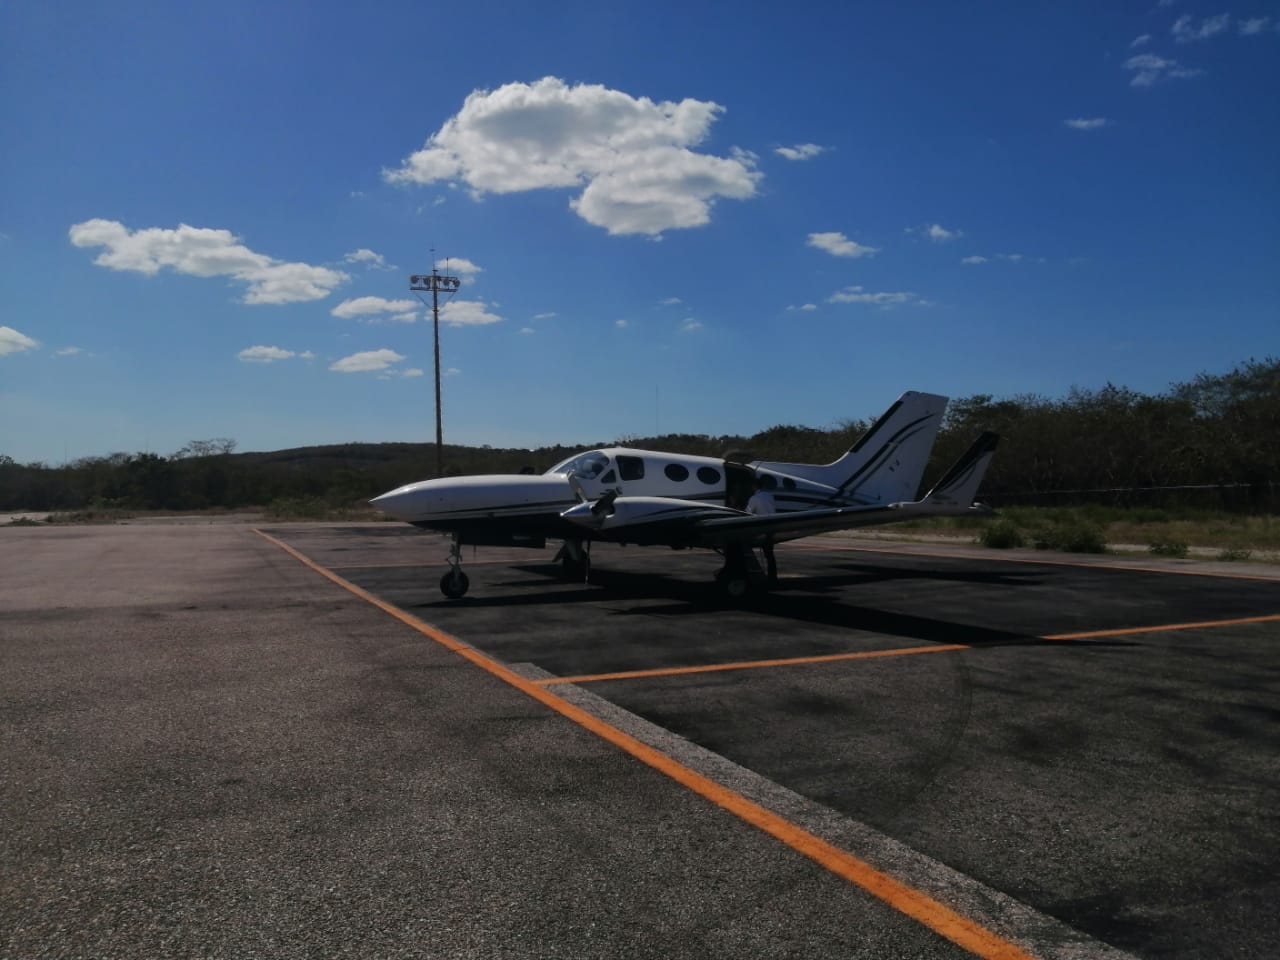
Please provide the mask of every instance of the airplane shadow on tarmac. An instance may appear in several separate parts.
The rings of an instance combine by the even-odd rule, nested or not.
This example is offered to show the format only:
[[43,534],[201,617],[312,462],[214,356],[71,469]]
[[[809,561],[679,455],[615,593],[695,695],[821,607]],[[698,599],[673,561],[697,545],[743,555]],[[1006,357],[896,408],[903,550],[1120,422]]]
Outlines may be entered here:
[[[431,601],[415,605],[416,610],[446,607],[509,608],[626,601],[644,602],[626,609],[606,611],[608,616],[697,616],[717,612],[741,612],[830,627],[841,627],[932,643],[984,647],[1027,645],[1133,646],[1133,641],[1115,640],[1048,641],[1032,634],[895,612],[841,601],[835,594],[840,588],[904,578],[942,579],[1010,588],[1040,584],[1035,574],[950,571],[917,571],[860,564],[841,565],[855,572],[785,577],[778,586],[737,601],[727,600],[714,582],[680,579],[658,573],[593,568],[588,584],[569,584],[560,579],[560,567],[551,564],[513,565],[512,569],[536,575],[536,579],[503,582],[501,586],[521,589],[520,594],[468,596],[455,600]],[[656,604],[647,601],[672,601]]]

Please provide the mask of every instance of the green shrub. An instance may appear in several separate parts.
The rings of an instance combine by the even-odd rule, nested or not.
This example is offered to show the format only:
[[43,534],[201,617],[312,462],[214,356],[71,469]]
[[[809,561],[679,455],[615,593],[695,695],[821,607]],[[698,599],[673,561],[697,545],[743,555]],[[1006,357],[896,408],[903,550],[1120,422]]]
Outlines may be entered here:
[[1024,545],[1025,539],[1022,532],[1014,522],[1006,518],[1000,518],[986,526],[981,535],[980,542],[987,547],[997,549],[1007,549],[1020,547]]
[[274,499],[266,508],[266,513],[273,518],[285,520],[292,519],[327,519],[330,513],[330,509],[323,499],[315,497],[288,497]]
[[1216,559],[1223,561],[1246,561],[1252,558],[1252,551],[1244,548],[1225,548],[1218,554]]
[[1077,519],[1064,519],[1045,525],[1034,532],[1034,545],[1036,549],[1055,550],[1077,553],[1106,553],[1106,544],[1102,530],[1097,526],[1085,520]]
[[1149,544],[1149,552],[1154,555],[1163,557],[1184,558],[1188,553],[1188,547],[1186,543],[1171,539],[1156,539]]

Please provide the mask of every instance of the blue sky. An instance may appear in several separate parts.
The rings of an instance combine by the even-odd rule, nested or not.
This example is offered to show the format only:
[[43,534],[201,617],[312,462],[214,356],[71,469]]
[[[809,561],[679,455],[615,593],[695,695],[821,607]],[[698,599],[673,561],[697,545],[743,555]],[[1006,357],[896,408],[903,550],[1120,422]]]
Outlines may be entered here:
[[661,432],[748,433],[783,423],[822,427],[877,414],[902,391],[1059,395],[1112,382],[1146,392],[1280,351],[1280,2],[1134,3],[600,3],[228,3],[0,3],[0,251],[0,452],[26,463],[147,450],[168,455],[195,438],[230,437],[245,451],[334,442],[434,439],[430,313],[408,292],[408,275],[430,270],[433,250],[465,284],[446,305],[441,326],[445,440],[499,446],[600,442]]

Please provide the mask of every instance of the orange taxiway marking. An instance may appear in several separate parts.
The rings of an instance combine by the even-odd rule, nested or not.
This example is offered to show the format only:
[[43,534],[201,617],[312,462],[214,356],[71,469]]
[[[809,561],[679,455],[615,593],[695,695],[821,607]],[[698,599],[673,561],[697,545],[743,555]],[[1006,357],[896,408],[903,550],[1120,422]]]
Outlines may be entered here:
[[784,819],[777,814],[689,768],[507,668],[454,637],[405,612],[330,571],[274,537],[255,529],[256,533],[320,575],[600,737],[857,886],[983,960],[1035,960],[1027,952],[939,902]]
[[[604,681],[676,676],[703,673],[772,667],[781,667],[940,652],[950,652],[973,649],[971,644],[946,644],[806,657],[735,662],[684,667],[662,668],[549,678],[535,682],[543,686],[572,683],[577,684]],[[1241,618],[1137,627],[1128,627],[1048,635],[1028,638],[1045,641],[1070,641],[1140,634],[1224,627],[1259,623],[1280,622],[1280,614]]]

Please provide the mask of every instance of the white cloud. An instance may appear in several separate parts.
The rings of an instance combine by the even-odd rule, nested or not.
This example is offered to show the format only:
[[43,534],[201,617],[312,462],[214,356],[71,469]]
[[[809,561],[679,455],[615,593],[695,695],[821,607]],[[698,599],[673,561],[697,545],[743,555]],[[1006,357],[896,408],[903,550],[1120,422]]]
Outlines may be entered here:
[[76,346],[69,346],[55,351],[54,356],[61,357],[78,355],[84,352],[82,349]]
[[392,300],[374,296],[367,296],[343,301],[331,310],[331,315],[345,319],[360,317],[372,317],[376,318],[373,322],[384,318],[379,315],[393,314],[392,319],[402,322],[412,322],[416,315],[412,311],[419,305],[413,300],[408,299]]
[[300,355],[292,351],[274,346],[259,345],[241,350],[236,356],[243,362],[268,363],[292,358]]
[[1134,39],[1130,44],[1130,48],[1136,48],[1144,45],[1150,42],[1152,38],[1150,34],[1142,34]]
[[1130,82],[1131,86],[1148,87],[1164,80],[1176,78],[1188,78],[1200,75],[1205,71],[1197,68],[1188,68],[1181,65],[1175,60],[1163,58],[1153,54],[1140,54],[1125,60],[1123,68],[1134,72]]
[[962,258],[961,262],[964,264],[973,265],[982,264],[988,262],[988,258],[980,255],[973,255]]
[[226,230],[193,227],[181,223],[177,229],[149,228],[131,232],[122,223],[101,219],[93,219],[73,225],[69,231],[70,241],[77,247],[107,247],[94,259],[95,264],[117,270],[154,275],[167,266],[180,273],[202,277],[227,276],[249,285],[242,302],[249,304],[278,304],[316,300],[327,296],[350,276],[340,271],[301,263],[283,262],[251,250],[238,242],[239,238]]
[[794,305],[789,305],[786,309],[787,312],[800,311],[807,312],[814,311],[818,309],[816,305],[811,303],[807,303],[798,306]]
[[403,378],[415,378],[424,376],[424,370],[417,368],[407,368],[400,373]]
[[921,233],[926,236],[932,241],[938,243],[947,242],[963,236],[963,232],[959,230],[950,230],[941,226],[940,224],[935,223],[921,229]]
[[41,346],[39,342],[8,326],[0,326],[0,356],[7,355],[37,348]]
[[438,260],[435,264],[436,269],[444,275],[458,276],[464,284],[470,284],[475,282],[477,273],[483,272],[483,268],[466,258],[449,258],[444,260]]
[[443,371],[443,375],[447,377],[457,376],[462,372],[459,368],[453,367],[449,367]]
[[683,304],[682,298],[672,296],[663,299],[659,301],[660,305],[665,306],[671,306]]
[[405,359],[405,357],[389,349],[378,349],[380,350],[359,352],[335,361],[329,368],[331,371],[347,373],[358,372],[375,372],[387,370],[393,365]]
[[1193,16],[1185,13],[1176,20],[1171,29],[1171,33],[1178,43],[1188,43],[1201,40],[1205,40],[1225,31],[1230,25],[1230,14],[1225,13],[1202,20],[1199,26],[1195,25]]
[[916,293],[910,292],[865,292],[863,286],[850,286],[833,294],[828,298],[828,302],[835,303],[864,303],[882,306],[890,306],[908,303],[923,303]]
[[440,308],[441,321],[453,326],[485,325],[499,322],[504,318],[490,312],[484,301],[451,300]]
[[1072,129],[1083,131],[1089,131],[1103,128],[1110,125],[1111,121],[1106,118],[1098,117],[1092,118],[1077,118],[1064,120],[1064,125]]
[[555,318],[558,314],[554,312],[546,312],[533,315],[532,320],[546,320]]
[[1269,22],[1270,17],[1262,17],[1246,19],[1239,21],[1238,26],[1238,31],[1241,36],[1250,36],[1260,34],[1264,32]]
[[344,262],[356,264],[366,264],[370,269],[387,270],[396,270],[394,266],[386,264],[384,256],[366,248],[361,248],[344,255]]
[[841,232],[809,233],[806,243],[807,246],[823,250],[834,256],[842,257],[855,258],[874,255],[879,249],[859,244],[855,241],[850,240]]
[[691,317],[685,319],[681,325],[681,332],[686,333],[691,333],[703,329],[704,325],[695,319]]
[[827,149],[817,144],[805,143],[789,147],[778,147],[774,151],[785,158],[793,161],[810,159],[823,153]]
[[531,83],[510,83],[491,91],[477,90],[467,97],[461,109],[397,169],[383,171],[389,182],[425,184],[443,180],[465,182],[476,196],[552,188],[582,190],[569,204],[580,217],[612,234],[660,234],[665,230],[699,226],[709,222],[711,205],[720,197],[744,199],[754,196],[760,175],[750,154],[740,150],[727,159],[690,150],[705,139],[723,106],[691,99],[656,102],[597,85],[569,85],[553,76]]
[[528,327],[522,327],[519,331],[520,334],[527,335],[531,335],[535,333],[534,328]]
[[997,253],[995,258],[1002,260],[1016,263],[1021,261],[1025,258],[1023,254],[1019,253],[1006,254],[1002,253]]
[[315,353],[309,350],[306,350],[299,354],[298,353],[299,358],[306,360],[311,360],[315,359],[316,355]]
[[617,319],[614,324],[616,328],[621,329],[625,329],[629,327],[629,321],[625,319]]
[[402,313],[396,313],[391,315],[390,319],[395,322],[404,323],[412,323],[416,321],[417,317],[416,311],[409,311]]

